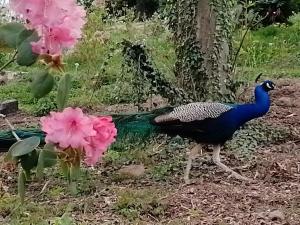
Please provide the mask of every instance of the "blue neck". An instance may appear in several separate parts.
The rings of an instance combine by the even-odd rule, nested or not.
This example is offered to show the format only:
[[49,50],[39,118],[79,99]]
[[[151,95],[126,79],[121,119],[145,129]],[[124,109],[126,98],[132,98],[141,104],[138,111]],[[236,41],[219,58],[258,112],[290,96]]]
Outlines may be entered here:
[[240,126],[249,121],[255,118],[256,118],[260,117],[264,115],[269,111],[270,105],[270,98],[268,94],[262,87],[263,86],[257,86],[255,89],[255,103],[239,105],[238,106],[235,111],[235,115],[238,119],[239,123],[238,125]]

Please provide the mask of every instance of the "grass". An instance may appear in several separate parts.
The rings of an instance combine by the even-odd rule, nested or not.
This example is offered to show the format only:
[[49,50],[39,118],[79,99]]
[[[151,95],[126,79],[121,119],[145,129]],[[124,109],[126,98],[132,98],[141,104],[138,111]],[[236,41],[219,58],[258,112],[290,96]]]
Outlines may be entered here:
[[25,110],[26,111],[32,111],[34,106],[37,102],[33,97],[30,92],[30,90],[28,86],[28,82],[20,81],[16,81],[18,82],[12,82],[7,85],[4,85],[0,87],[0,101],[3,101],[9,99],[17,99],[20,101],[21,105],[21,109]]
[[[71,210],[72,206],[66,203],[65,204],[61,203],[59,207],[58,206],[54,207],[49,204],[41,204],[38,202],[29,202],[25,205],[21,206],[19,204],[19,199],[14,195],[5,194],[1,199],[0,206],[0,211],[1,215],[5,215],[6,212],[10,215],[6,218],[10,218],[6,222],[10,225],[26,225],[37,224],[42,225],[51,223],[52,224],[65,224],[63,225],[72,224],[72,220],[67,214],[68,211]],[[60,223],[60,221],[71,221],[68,223]]]
[[[238,73],[240,77],[246,80],[253,79],[251,78],[261,72],[262,72],[270,77],[278,78],[283,77],[300,77],[300,50],[299,52],[300,44],[300,13],[290,18],[293,25],[289,26],[283,25],[274,25],[259,29],[255,31],[250,31],[246,38],[240,53],[238,61]],[[236,34],[235,46],[238,46],[240,40],[245,31],[240,29]]]
[[[174,46],[171,40],[172,36],[159,19],[155,17],[151,20],[143,23],[139,22],[131,22],[132,18],[130,13],[128,17],[119,20],[113,19],[106,22],[102,21],[103,11],[100,9],[89,14],[88,22],[84,31],[84,36],[77,46],[75,50],[67,53],[64,59],[66,65],[66,71],[70,71],[73,80],[71,97],[68,104],[84,107],[92,107],[96,105],[109,104],[130,103],[133,99],[133,95],[134,91],[132,87],[133,76],[123,66],[122,46],[120,44],[123,39],[127,39],[145,43],[157,68],[170,80],[175,82],[175,78],[173,72],[173,66],[176,59]],[[300,14],[291,18],[292,26],[275,25],[249,32],[245,40],[238,59],[237,66],[236,79],[240,79],[246,81],[253,80],[256,75],[261,72],[266,76],[271,78],[290,77],[300,77],[300,55],[299,50],[300,44]],[[55,109],[55,90],[44,100],[38,101],[31,96],[28,85],[29,78],[25,74],[25,79],[18,80],[1,87],[0,92],[0,100],[11,98],[15,98],[19,100],[22,109],[32,114],[39,116],[46,114],[51,110]],[[234,45],[236,49],[245,30],[240,30],[236,32]],[[9,70],[26,71],[32,72],[32,68],[18,67],[14,64]],[[2,56],[0,61],[4,61]]]
[[[171,40],[171,34],[161,23],[157,17],[144,23],[132,22],[130,16],[122,20],[111,20],[105,23],[101,20],[102,10],[96,10],[90,14],[83,38],[74,51],[67,53],[65,58],[66,70],[72,72],[72,90],[69,105],[92,107],[102,104],[132,103],[132,85],[133,76],[122,67],[123,58],[120,43],[124,38],[133,41],[144,42],[148,49],[157,68],[170,80],[175,81],[172,69],[176,59],[174,46]],[[272,78],[289,77],[300,77],[300,14],[291,18],[294,24],[288,27],[276,25],[249,32],[241,51],[237,64],[237,79],[248,81],[261,72]],[[112,151],[107,154],[103,161],[106,168],[110,168],[111,171],[106,171],[109,177],[110,186],[116,183],[124,185],[125,181],[119,177],[115,176],[116,172],[122,165],[143,163],[146,167],[145,177],[155,182],[168,183],[169,179],[182,174],[186,158],[184,149],[187,144],[178,139],[172,139],[168,144],[157,147],[159,142],[150,143],[145,151],[146,146],[142,145],[134,146],[127,143],[114,147],[128,151],[118,152]],[[149,188],[138,189],[126,188],[115,189],[116,198],[112,206],[114,211],[125,219],[131,221],[137,221],[140,217],[147,216],[153,217],[158,219],[164,216],[168,206],[162,199],[165,193],[161,189],[157,190]],[[16,207],[18,200],[14,195],[7,194],[0,200],[0,214],[11,213],[11,219],[10,224],[45,224],[45,220],[57,224],[73,224],[68,214],[70,205],[64,203],[58,208],[32,201],[23,207]],[[29,85],[30,77],[25,76],[0,87],[0,101],[7,99],[14,98],[19,100],[21,109],[37,116],[41,116],[56,108],[55,95],[56,89],[45,99],[37,100],[32,97]],[[78,196],[92,193],[103,185],[97,176],[91,177],[86,174],[79,179]],[[59,201],[67,190],[59,185],[51,187],[45,195],[50,199]],[[275,139],[274,135],[281,132],[269,133],[261,131],[254,141],[250,139],[251,143],[266,137],[271,137]],[[238,45],[244,31],[240,30],[235,33],[235,50]],[[32,68],[23,68],[14,65],[8,70],[31,72]],[[230,147],[241,152],[241,145],[246,145],[242,142]],[[0,53],[0,64],[6,60],[7,56]],[[179,220],[169,224],[184,224]],[[249,144],[244,148],[249,150]],[[190,212],[198,215],[200,212]]]
[[166,202],[161,201],[161,199],[164,195],[164,192],[162,190],[158,190],[153,188],[154,189],[127,189],[117,190],[117,200],[113,207],[115,211],[119,214],[123,216],[130,221],[135,220],[142,216],[150,215],[150,218],[158,218],[163,217],[168,206]]
[[[123,102],[130,102],[133,91],[131,85],[133,77],[125,71],[122,65],[123,61],[121,41],[124,39],[128,39],[132,41],[143,41],[149,49],[154,58],[158,68],[164,72],[167,77],[172,77],[172,64],[174,63],[175,55],[173,44],[169,41],[171,34],[167,31],[156,21],[150,21],[145,23],[131,22],[131,17],[126,18],[125,22],[119,21],[111,21],[105,24],[101,19],[102,11],[95,11],[89,15],[89,19],[85,29],[85,38],[79,44],[77,49],[73,53],[66,57],[67,68],[73,71],[75,63],[79,64],[77,75],[85,85],[81,90],[86,95],[91,95],[91,89],[95,90],[93,101],[98,100],[96,103],[104,103],[115,104]],[[80,103],[81,98],[74,101]]]

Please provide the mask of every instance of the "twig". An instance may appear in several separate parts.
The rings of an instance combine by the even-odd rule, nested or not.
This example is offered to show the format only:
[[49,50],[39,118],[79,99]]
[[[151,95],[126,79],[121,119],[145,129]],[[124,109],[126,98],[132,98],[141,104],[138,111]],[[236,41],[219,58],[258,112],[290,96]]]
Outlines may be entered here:
[[41,194],[45,191],[47,187],[50,182],[50,180],[48,180],[43,187],[39,194]]
[[10,128],[13,135],[16,139],[17,141],[21,141],[21,140],[15,132],[15,128],[14,127],[6,117],[6,115],[2,114],[0,114],[0,117],[4,119],[7,124]]
[[6,68],[8,66],[15,61],[16,58],[15,58],[18,52],[19,51],[15,51],[15,53],[14,53],[12,58],[5,64],[0,68],[0,72]]

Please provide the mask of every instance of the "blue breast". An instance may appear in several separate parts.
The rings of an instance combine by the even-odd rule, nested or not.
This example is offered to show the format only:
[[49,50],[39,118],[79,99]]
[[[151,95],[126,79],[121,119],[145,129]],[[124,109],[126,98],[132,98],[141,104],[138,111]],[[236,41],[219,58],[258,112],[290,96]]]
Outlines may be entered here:
[[[255,102],[248,104],[232,105],[232,109],[222,114],[218,117],[214,119],[208,119],[194,124],[198,127],[199,131],[194,137],[197,141],[209,143],[214,144],[220,143],[221,144],[232,138],[232,136],[235,132],[237,130],[246,123],[251,120],[260,117],[264,115],[269,111],[270,105],[270,99],[268,94],[261,86],[257,86],[255,90]],[[201,128],[204,132],[200,132]]]

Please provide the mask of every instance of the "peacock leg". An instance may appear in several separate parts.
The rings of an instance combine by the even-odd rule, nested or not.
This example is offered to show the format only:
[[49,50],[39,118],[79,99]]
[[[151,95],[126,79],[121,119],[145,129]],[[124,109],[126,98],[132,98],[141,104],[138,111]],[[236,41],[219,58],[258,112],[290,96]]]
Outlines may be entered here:
[[213,156],[213,160],[215,164],[227,172],[231,173],[231,175],[237,179],[241,180],[250,181],[250,179],[239,174],[228,167],[222,163],[221,164],[220,157],[220,153],[221,147],[220,145],[216,145],[215,147],[214,145]]
[[190,171],[192,166],[192,162],[196,157],[197,159],[198,153],[199,155],[199,150],[201,150],[201,146],[200,144],[196,144],[198,145],[194,146],[188,154],[188,158],[186,168],[185,170],[184,177],[185,184],[189,184],[191,183],[189,177]]

